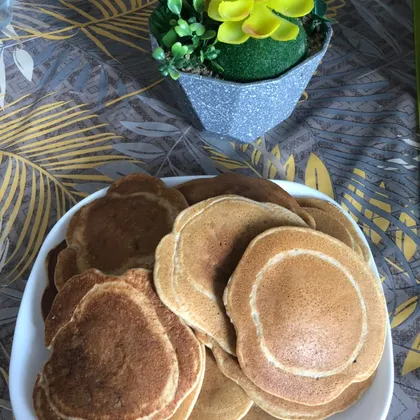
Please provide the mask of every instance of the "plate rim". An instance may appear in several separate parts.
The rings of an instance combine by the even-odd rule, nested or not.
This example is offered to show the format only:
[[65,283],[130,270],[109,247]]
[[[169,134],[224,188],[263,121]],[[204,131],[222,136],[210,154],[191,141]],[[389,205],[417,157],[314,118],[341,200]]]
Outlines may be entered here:
[[[79,209],[92,201],[105,195],[108,188],[104,188],[88,196],[69,209],[53,226],[43,241],[31,270],[22,298],[15,326],[9,369],[9,387],[10,399],[16,420],[29,420],[27,413],[20,417],[20,411],[16,408],[28,403],[26,393],[18,391],[26,387],[22,384],[27,376],[20,374],[21,349],[17,347],[20,340],[21,330],[24,329],[27,321],[26,310],[36,303],[32,296],[42,287],[42,294],[46,284],[45,280],[39,279],[36,274],[43,266],[45,271],[45,262],[48,252],[62,241],[59,231],[65,228],[73,214]],[[382,415],[381,420],[385,420],[391,404],[394,385],[394,362],[391,330],[388,316],[387,333],[384,353],[381,360],[386,362],[390,371],[385,402],[382,408]],[[302,194],[290,194],[295,197],[315,197],[323,199],[332,203],[341,209],[338,203],[328,196],[303,184],[282,180],[270,180],[288,191],[295,189],[302,190]],[[357,224],[350,215],[344,212],[369,250],[370,254],[370,260],[369,264],[380,284],[380,279],[376,264],[366,238]],[[166,177],[160,178],[169,188],[191,180],[215,177],[211,175],[197,176]],[[32,405],[32,391],[31,391],[29,405],[32,418],[36,420]],[[43,323],[39,299],[39,315]],[[35,381],[36,375],[31,384],[32,390]],[[34,319],[30,318],[35,329]],[[336,418],[334,414],[332,420]]]

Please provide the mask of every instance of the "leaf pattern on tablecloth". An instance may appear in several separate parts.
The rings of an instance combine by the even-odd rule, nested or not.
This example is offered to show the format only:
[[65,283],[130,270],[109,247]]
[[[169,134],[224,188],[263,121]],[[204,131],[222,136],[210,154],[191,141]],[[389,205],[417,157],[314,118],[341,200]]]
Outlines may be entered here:
[[176,105],[151,56],[147,19],[156,4],[156,0],[58,0],[16,0],[11,3],[12,20],[0,24],[0,282],[0,292],[0,419],[11,418],[10,405],[6,380],[14,325],[28,274],[41,243],[55,222],[76,202],[126,174],[140,172],[159,176],[210,175],[231,171],[261,177],[305,183],[334,198],[349,212],[365,233],[379,269],[390,315],[395,353],[395,395],[388,419],[410,419],[420,415],[420,355],[418,328],[420,317],[419,293],[420,283],[420,194],[418,186],[420,138],[416,137],[415,64],[412,40],[413,24],[410,0],[326,0],[329,18],[338,19],[332,44],[290,118],[249,144],[227,142],[214,135],[198,132]]

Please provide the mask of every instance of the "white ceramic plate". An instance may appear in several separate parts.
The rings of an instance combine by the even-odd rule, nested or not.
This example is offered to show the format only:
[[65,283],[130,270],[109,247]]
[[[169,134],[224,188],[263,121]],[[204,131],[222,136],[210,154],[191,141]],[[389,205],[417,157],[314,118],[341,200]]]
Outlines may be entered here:
[[[18,315],[14,337],[10,366],[10,394],[15,420],[29,420],[36,419],[32,405],[32,392],[36,377],[48,357],[48,352],[44,345],[44,324],[41,313],[41,298],[46,285],[47,274],[46,269],[46,260],[48,252],[64,240],[67,226],[71,218],[79,208],[104,195],[105,189],[87,197],[67,212],[52,229],[43,243],[28,280]],[[344,412],[333,416],[330,420],[352,420],[356,419],[385,420],[392,398],[394,377],[391,333],[389,323],[384,354],[378,368],[376,377],[371,387],[356,404]],[[310,197],[319,198],[331,201],[327,196],[306,186],[285,181],[275,181],[294,197]],[[176,177],[163,179],[168,186],[173,186],[198,177]],[[377,269],[372,258],[371,267],[379,280]],[[350,217],[361,238],[365,241],[364,236]]]

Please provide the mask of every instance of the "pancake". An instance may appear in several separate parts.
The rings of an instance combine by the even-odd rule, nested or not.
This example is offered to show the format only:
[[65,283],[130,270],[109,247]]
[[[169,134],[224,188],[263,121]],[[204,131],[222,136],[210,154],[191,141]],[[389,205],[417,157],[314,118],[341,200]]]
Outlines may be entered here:
[[162,301],[174,312],[180,316],[193,328],[207,334],[215,340],[229,353],[235,354],[235,331],[225,312],[222,297],[228,280],[250,241],[260,233],[272,227],[288,225],[297,226],[307,226],[301,218],[289,210],[270,203],[260,203],[238,196],[219,196],[199,203],[183,211],[176,219],[172,233],[163,239],[156,251],[156,264],[154,274],[154,280],[157,292]]
[[111,185],[106,195],[82,207],[71,219],[66,234],[67,248],[60,252],[54,274],[56,287],[59,291],[68,279],[90,268],[96,268],[107,274],[120,275],[130,268],[142,267],[149,269],[153,267],[155,249],[161,239],[171,231],[174,220],[179,213],[188,206],[181,193],[174,189],[165,187],[164,183],[158,179],[147,175],[137,174],[131,174],[122,178]]
[[170,416],[177,408],[187,395],[191,393],[197,386],[200,377],[201,363],[203,357],[201,347],[193,332],[175,315],[164,306],[152,288],[151,272],[144,269],[133,269],[126,272],[123,276],[117,277],[107,276],[94,268],[82,274],[74,277],[67,282],[54,300],[50,314],[45,323],[45,338],[46,346],[54,348],[54,338],[63,327],[70,322],[75,311],[79,304],[86,295],[98,285],[124,281],[144,296],[153,306],[159,320],[166,332],[176,354],[179,370],[179,379],[176,393],[174,398],[160,414],[164,418]]
[[254,405],[243,418],[243,420],[271,420],[275,418],[260,408],[256,405]]
[[310,198],[298,198],[297,200],[299,204],[303,207],[310,207],[319,209],[325,211],[333,217],[343,225],[348,231],[352,237],[354,243],[353,248],[360,256],[360,251],[362,256],[366,262],[370,263],[370,253],[369,249],[361,238],[351,222],[344,213],[344,210],[339,207],[339,206],[325,200]]
[[33,404],[37,419],[40,420],[62,420],[64,417],[59,417],[51,406],[48,400],[44,386],[42,375],[38,375],[34,388],[33,393]]
[[[296,403],[277,397],[262,390],[253,383],[242,371],[236,358],[229,355],[218,346],[214,345],[212,350],[221,371],[229,378],[239,385],[255,403],[260,409],[254,406],[244,418],[248,420],[257,419],[283,418],[292,419],[323,419],[346,409],[357,401],[368,388],[374,379],[374,374],[365,381],[358,383],[353,383],[340,394],[337,398],[326,404],[317,406],[310,406]],[[262,417],[256,417],[258,413]]]
[[196,403],[202,387],[205,374],[206,351],[204,345],[200,345],[201,355],[201,364],[199,377],[198,382],[194,388],[188,396],[184,400],[178,408],[176,412],[169,418],[172,420],[186,420],[189,418],[192,411]]
[[339,240],[351,248],[354,249],[353,239],[346,227],[332,215],[322,210],[315,208],[307,207],[303,209],[308,212],[314,219],[316,224],[316,230],[322,232]]
[[190,206],[207,199],[223,195],[236,195],[248,198],[258,202],[265,202],[277,204],[288,209],[297,214],[311,227],[315,228],[314,222],[311,216],[301,208],[295,199],[281,187],[275,183],[269,180],[261,178],[253,178],[245,175],[233,173],[225,173],[212,178],[202,178],[184,183],[176,187],[184,196]]
[[139,418],[155,415],[164,410],[175,398],[178,385],[179,368],[175,350],[164,327],[161,323],[152,304],[145,295],[124,281],[114,281],[95,285],[84,297],[77,306],[70,321],[62,327],[52,341],[52,354],[44,366],[42,373],[45,379],[45,389],[50,404],[57,413],[66,418],[77,418],[91,420],[103,420],[111,418],[126,419]]
[[201,391],[195,406],[188,420],[237,420],[242,418],[248,411],[253,403],[252,401],[238,385],[221,373],[213,356],[209,350],[206,351],[206,365],[204,381]]
[[336,239],[317,231],[293,227],[282,227],[266,231],[251,242],[234,272],[226,289],[225,298],[228,313],[236,328],[238,360],[243,371],[257,386],[269,393],[288,400],[307,405],[321,405],[331,401],[353,382],[360,382],[369,378],[376,369],[383,352],[386,333],[387,314],[383,292],[377,279],[355,253],[348,252],[348,247]]

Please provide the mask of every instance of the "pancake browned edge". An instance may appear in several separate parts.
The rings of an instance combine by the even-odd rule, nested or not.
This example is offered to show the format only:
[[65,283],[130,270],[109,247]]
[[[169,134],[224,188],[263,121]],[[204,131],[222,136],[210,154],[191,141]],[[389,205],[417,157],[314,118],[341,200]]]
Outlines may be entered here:
[[96,268],[107,274],[120,275],[128,269],[141,267],[150,269],[153,267],[155,250],[160,240],[171,231],[174,220],[179,213],[187,207],[187,202],[180,192],[172,188],[167,188],[161,180],[147,175],[139,174],[131,174],[122,178],[111,185],[106,195],[82,207],[72,218],[67,229],[66,236],[67,248],[60,252],[55,270],[55,283],[59,291],[69,278],[90,268]]
[[216,197],[199,203],[183,211],[176,219],[172,233],[166,236],[160,243],[156,251],[156,261],[154,273],[154,280],[157,292],[162,301],[174,312],[197,330],[207,333],[231,354],[235,354],[235,334],[233,326],[226,315],[222,299],[223,293],[229,278],[250,241],[260,233],[273,226],[296,226],[307,227],[306,223],[296,214],[287,209],[271,203],[259,203],[243,197],[230,195]]
[[[79,359],[67,361],[68,351],[64,353],[64,359],[60,361],[60,354],[56,357],[57,348],[63,351],[68,345],[81,340],[71,325],[76,317],[87,304],[87,300],[91,300],[90,306],[95,315],[93,322],[101,321],[106,324],[107,318],[113,318],[113,327],[110,332],[103,328],[96,332],[96,341],[98,346],[103,345],[103,352],[99,353],[100,357],[107,352],[114,342],[119,354],[126,347],[130,350],[130,344],[124,347],[124,340],[132,340],[141,332],[145,335],[135,350],[135,359],[142,356],[142,352],[152,358],[147,363],[153,373],[147,383],[155,381],[171,371],[162,367],[153,357],[159,357],[159,350],[154,356],[149,347],[155,347],[156,335],[166,337],[171,349],[171,357],[175,358],[176,370],[174,377],[177,381],[174,392],[169,399],[151,407],[152,411],[147,414],[152,419],[165,419],[170,417],[187,397],[197,388],[202,370],[203,349],[193,332],[175,315],[164,306],[152,289],[151,272],[143,269],[133,269],[118,277],[106,276],[97,270],[92,269],[69,280],[55,299],[50,313],[46,321],[46,344],[53,352],[50,360],[44,367],[42,377],[46,376],[44,389],[50,402],[50,406],[56,414],[62,415],[63,407],[59,408],[48,396],[50,385],[47,375],[54,376],[57,368],[64,370],[71,366],[77,371]],[[107,295],[109,301],[105,302],[104,312],[96,313],[98,305],[94,298],[103,288],[121,287],[122,284],[127,289],[129,294],[140,299],[145,311],[149,311],[147,320],[157,323],[159,331],[154,335],[150,326],[144,325],[140,330],[122,331],[125,329],[132,330],[132,325],[128,329],[129,318],[117,321],[115,318],[122,314],[130,314],[126,307],[113,306],[114,301],[118,302],[117,296]],[[112,387],[113,379],[110,383],[103,377],[98,383],[108,389],[110,402],[115,391]],[[39,401],[39,387],[34,388],[34,404],[36,409],[36,395]],[[127,348],[124,352],[123,367],[130,356]],[[105,366],[106,371],[112,368],[114,361],[110,360]],[[65,395],[65,389],[58,384],[58,392]],[[73,386],[86,387],[85,383],[78,384],[76,380]],[[72,413],[71,409],[65,415],[73,417],[78,415]],[[87,312],[83,315],[88,318],[92,312]],[[55,391],[57,391],[57,380],[55,380]],[[105,418],[96,413],[98,419]],[[81,354],[87,354],[82,348]],[[53,359],[53,368],[49,367]],[[93,332],[83,330],[88,334]],[[90,336],[85,341],[89,343]],[[108,399],[104,404],[109,405]],[[118,358],[114,363],[119,363]],[[101,337],[104,333],[107,337]]]
[[358,254],[362,256],[364,260],[369,264],[371,260],[370,251],[365,242],[361,239],[359,234],[354,227],[352,223],[344,213],[344,210],[337,205],[325,200],[312,198],[298,198],[297,200],[299,204],[303,207],[312,207],[327,212],[330,216],[334,217],[338,221],[347,229],[352,237],[353,241],[353,248]]
[[184,183],[176,187],[185,197],[189,205],[192,205],[210,198],[230,194],[245,197],[258,202],[267,202],[277,204],[288,209],[297,214],[312,228],[315,228],[315,223],[312,217],[302,209],[294,198],[282,188],[274,182],[261,178],[253,178],[245,175],[233,173],[225,173],[212,178],[202,178]]
[[[336,239],[317,231],[295,227],[281,227],[266,231],[251,242],[241,259],[230,280],[225,293],[225,304],[237,334],[237,350],[238,360],[243,371],[260,388],[276,396],[302,404],[317,406],[330,402],[352,383],[367,380],[376,369],[383,353],[386,335],[387,315],[385,300],[380,283],[357,254],[348,251],[348,247]],[[324,280],[323,276],[332,276],[341,285],[332,287]],[[360,307],[357,314],[347,308]],[[314,283],[308,290],[307,279]],[[340,328],[345,320],[347,328]],[[296,277],[306,281],[293,281]],[[349,336],[352,344],[347,346]],[[323,342],[324,331],[327,337]]]
[[[320,420],[347,409],[357,401],[369,387],[373,381],[375,375],[360,383],[353,383],[340,394],[337,398],[326,404],[317,406],[309,406],[289,401],[275,396],[262,390],[251,381],[242,371],[236,358],[228,354],[217,344],[213,343],[212,350],[221,371],[228,377],[242,387],[247,394],[266,414],[260,418],[267,419],[271,417],[285,419],[303,419]],[[249,420],[259,418],[251,416],[256,414],[251,409],[249,415]],[[248,419],[248,415],[244,418]]]
[[206,350],[206,368],[204,380],[202,388],[195,406],[188,420],[240,420],[248,411],[254,402],[250,399],[246,394],[238,385],[223,374],[219,369],[213,355],[210,350]]

